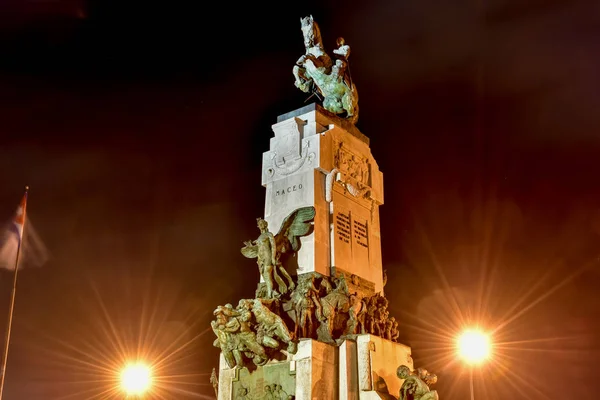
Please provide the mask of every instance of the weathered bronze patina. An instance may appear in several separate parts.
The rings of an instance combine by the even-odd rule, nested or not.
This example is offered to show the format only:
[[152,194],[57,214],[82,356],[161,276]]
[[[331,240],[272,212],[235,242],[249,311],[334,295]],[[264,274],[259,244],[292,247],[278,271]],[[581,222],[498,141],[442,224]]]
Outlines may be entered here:
[[337,39],[337,48],[333,50],[333,59],[326,53],[318,24],[314,21],[312,15],[301,19],[301,29],[304,37],[305,53],[297,61],[293,69],[295,80],[295,86],[304,92],[317,94],[323,97],[323,107],[330,112],[341,116],[355,124],[358,119],[358,95],[356,87],[351,78],[348,60],[350,53],[350,48],[341,37]]
[[429,386],[437,382],[437,376],[434,374],[430,374],[426,369],[418,368],[415,372],[411,371],[409,367],[405,365],[400,365],[397,370],[397,377],[404,380],[399,395],[399,400],[439,400],[438,392],[434,390],[430,390]]
[[[297,252],[300,247],[300,238],[310,233],[315,213],[315,208],[311,206],[297,209],[288,215],[282,223],[279,232],[275,235],[269,231],[267,221],[261,218],[257,218],[257,224],[261,233],[255,241],[246,241],[241,251],[246,258],[257,258],[260,273],[266,285],[266,298],[276,298],[294,289],[295,283],[282,265],[282,255]],[[274,280],[278,286],[274,289]],[[286,281],[282,280],[283,275]]]

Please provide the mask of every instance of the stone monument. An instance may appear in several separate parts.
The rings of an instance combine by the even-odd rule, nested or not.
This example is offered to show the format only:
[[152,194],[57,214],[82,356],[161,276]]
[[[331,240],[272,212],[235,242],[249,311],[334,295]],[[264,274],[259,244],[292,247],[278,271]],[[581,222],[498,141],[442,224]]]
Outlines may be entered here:
[[263,154],[262,183],[266,189],[265,216],[257,219],[257,238],[244,243],[241,253],[246,258],[256,259],[260,279],[254,299],[241,299],[234,308],[232,304],[216,307],[211,325],[216,337],[214,345],[221,350],[218,375],[211,378],[219,400],[264,399],[391,399],[416,400],[437,399],[437,392],[428,390],[434,376],[421,369],[414,371],[410,347],[397,342],[400,324],[388,313],[388,302],[384,295],[385,275],[382,268],[379,217],[379,206],[383,204],[383,176],[370,150],[369,139],[354,126],[358,118],[358,94],[349,72],[348,57],[351,49],[340,37],[332,59],[325,51],[318,26],[311,16],[300,20],[306,51],[293,69],[296,87],[321,98],[323,106],[314,103],[278,117],[268,151]]

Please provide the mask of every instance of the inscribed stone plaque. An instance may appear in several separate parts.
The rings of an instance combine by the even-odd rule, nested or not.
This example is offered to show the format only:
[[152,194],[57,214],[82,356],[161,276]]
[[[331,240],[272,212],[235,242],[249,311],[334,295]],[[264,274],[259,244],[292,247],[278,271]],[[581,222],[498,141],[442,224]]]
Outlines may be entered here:
[[[297,174],[281,179],[272,182],[267,188],[267,194],[265,214],[268,218],[274,214],[280,214],[282,219],[292,211],[303,206],[314,204],[314,172],[310,171],[305,173]],[[276,231],[279,227],[281,220],[273,221],[274,225],[272,229]]]
[[280,398],[287,399],[290,395],[294,396],[295,392],[296,382],[295,375],[290,374],[290,362],[284,362],[265,365],[250,372],[247,368],[243,368],[238,371],[238,380],[234,380],[232,398],[234,400],[248,400],[272,398]]
[[352,226],[352,238],[353,242],[352,251],[353,260],[364,265],[369,265],[369,240],[368,223],[365,219],[361,219],[358,215],[353,215]]
[[335,216],[335,236],[339,243],[344,244],[349,246],[348,249],[351,249],[352,229],[352,224],[351,215],[349,211],[341,211],[339,209]]

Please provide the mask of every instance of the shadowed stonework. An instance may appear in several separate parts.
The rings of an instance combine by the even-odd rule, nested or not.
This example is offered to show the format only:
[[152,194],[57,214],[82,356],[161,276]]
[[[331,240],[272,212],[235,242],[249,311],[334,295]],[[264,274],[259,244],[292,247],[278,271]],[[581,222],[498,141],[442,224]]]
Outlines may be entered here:
[[[215,308],[212,328],[216,336],[214,346],[221,348],[218,383],[218,400],[245,399],[367,399],[400,397],[404,400],[437,399],[437,393],[427,387],[434,382],[433,376],[423,370],[414,371],[410,347],[397,343],[401,321],[390,315],[384,291],[386,277],[382,268],[379,208],[383,203],[383,176],[371,152],[368,138],[354,126],[358,113],[355,84],[330,93],[325,89],[335,70],[331,59],[323,52],[317,24],[309,17],[301,21],[308,53],[294,70],[297,87],[318,91],[325,96],[324,107],[313,104],[280,116],[272,127],[274,133],[268,151],[263,154],[262,183],[266,189],[265,216],[257,219],[257,238],[245,242],[241,252],[244,257],[256,260],[259,280],[254,299],[244,299]],[[341,39],[337,63],[346,68],[349,51]],[[319,63],[321,68],[330,68],[328,77],[316,74],[313,68]],[[338,84],[346,84],[348,76],[339,71]],[[344,106],[340,110],[330,106],[337,101]]]

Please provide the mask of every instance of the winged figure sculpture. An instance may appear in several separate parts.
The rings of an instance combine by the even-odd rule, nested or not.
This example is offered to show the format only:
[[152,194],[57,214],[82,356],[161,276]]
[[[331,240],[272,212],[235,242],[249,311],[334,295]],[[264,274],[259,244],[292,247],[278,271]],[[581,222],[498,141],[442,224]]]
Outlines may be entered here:
[[[306,236],[312,232],[315,209],[312,205],[296,209],[284,219],[277,234],[269,231],[267,221],[261,218],[257,218],[257,225],[261,233],[256,240],[244,242],[245,246],[240,250],[246,258],[256,258],[260,273],[266,285],[266,298],[275,298],[280,296],[295,287],[293,280],[283,266],[281,259],[282,255],[298,252],[301,245],[300,237]],[[273,287],[276,282],[278,287]]]

